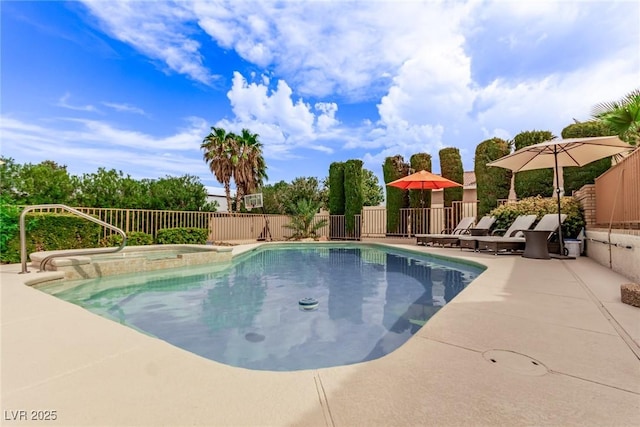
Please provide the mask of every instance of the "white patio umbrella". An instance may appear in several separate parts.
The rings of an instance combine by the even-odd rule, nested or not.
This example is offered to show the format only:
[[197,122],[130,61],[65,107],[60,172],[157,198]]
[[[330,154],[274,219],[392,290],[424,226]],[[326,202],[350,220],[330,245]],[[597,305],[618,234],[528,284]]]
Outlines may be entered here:
[[[580,167],[592,162],[606,157],[610,157],[627,151],[631,151],[634,147],[622,141],[616,136],[608,136],[604,137],[573,138],[565,139],[556,139],[528,146],[487,164],[489,166],[494,166],[509,169],[515,172],[553,167],[557,178],[559,175],[559,169],[563,167],[574,166]],[[558,223],[561,224],[560,189],[558,182],[562,180],[555,178],[558,210]],[[559,225],[560,254],[564,254],[564,245],[561,227]]]

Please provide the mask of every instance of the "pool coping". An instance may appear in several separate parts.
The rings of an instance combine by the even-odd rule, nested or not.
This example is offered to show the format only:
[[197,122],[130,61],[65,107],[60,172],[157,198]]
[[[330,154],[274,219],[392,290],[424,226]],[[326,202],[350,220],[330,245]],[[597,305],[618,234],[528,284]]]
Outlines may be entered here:
[[[388,246],[424,253],[449,256],[485,265],[488,269],[434,316],[415,336],[393,353],[373,361],[340,367],[290,372],[265,372],[230,367],[195,355],[23,285],[26,281],[41,280],[57,273],[18,274],[20,265],[0,266],[1,349],[2,363],[1,406],[4,425],[43,424],[32,417],[56,410],[56,419],[47,425],[522,425],[628,425],[640,423],[640,309],[620,303],[620,285],[630,281],[585,257],[574,260],[533,260],[515,256],[495,256],[456,249],[421,247],[410,242]],[[232,247],[234,255],[251,250],[264,243]],[[24,411],[27,419],[19,421]]]

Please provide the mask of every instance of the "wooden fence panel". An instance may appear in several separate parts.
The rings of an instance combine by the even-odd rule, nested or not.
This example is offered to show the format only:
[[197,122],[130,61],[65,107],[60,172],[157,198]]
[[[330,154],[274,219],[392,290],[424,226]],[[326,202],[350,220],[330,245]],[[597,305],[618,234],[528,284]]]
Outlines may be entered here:
[[617,228],[640,228],[640,149],[636,149],[634,152],[600,176],[595,181],[596,217],[596,223],[601,226]]

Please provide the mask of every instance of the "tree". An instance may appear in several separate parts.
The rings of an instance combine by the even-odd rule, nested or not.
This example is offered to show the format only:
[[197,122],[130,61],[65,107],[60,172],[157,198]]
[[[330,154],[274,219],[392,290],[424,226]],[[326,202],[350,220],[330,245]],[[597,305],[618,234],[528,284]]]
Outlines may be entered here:
[[[458,183],[463,183],[464,177],[464,172],[459,149],[451,147],[442,149],[439,151],[439,155],[441,168],[441,176]],[[451,207],[453,201],[462,201],[463,193],[463,187],[451,187],[444,189],[444,207]]]
[[314,177],[298,177],[292,181],[284,197],[284,204],[286,208],[286,213],[289,214],[294,213],[291,209],[292,206],[296,205],[298,200],[306,199],[315,204],[322,204],[322,197],[319,180]]
[[379,183],[378,177],[370,170],[363,168],[362,171],[362,184],[363,206],[379,206],[384,200],[384,196],[383,187]]
[[237,164],[237,153],[234,152],[235,143],[233,134],[227,133],[225,129],[221,128],[211,127],[211,132],[203,140],[201,147],[204,151],[203,158],[218,181],[223,184],[227,201],[227,205],[230,211],[232,206],[230,188],[231,180],[233,177],[234,167],[234,163]]
[[329,176],[327,180],[325,180],[325,187],[329,186],[329,211],[331,215],[344,215],[345,203],[344,174],[344,162],[334,162],[330,164],[329,171]]
[[362,210],[363,204],[362,184],[363,180],[362,167],[363,163],[361,160],[349,160],[345,163],[344,172],[345,208],[345,225],[347,233],[355,233],[355,216],[360,214]]
[[286,194],[289,188],[289,184],[284,181],[280,181],[272,185],[266,185],[262,186],[261,191],[263,195],[263,208],[265,213],[270,214],[285,214],[286,212],[285,202]]
[[[533,197],[539,195],[545,197],[551,197],[554,193],[554,187],[553,183],[554,171],[553,167],[552,168],[540,169],[527,171],[517,172],[514,181],[514,188],[518,198]],[[513,142],[515,150],[517,150],[535,144],[556,138],[550,131],[534,131],[522,132],[515,136]]]
[[327,219],[322,219],[314,223],[314,218],[320,207],[320,203],[318,201],[314,201],[304,198],[297,200],[288,207],[291,223],[283,226],[286,228],[292,229],[295,233],[291,237],[297,239],[302,238],[315,237],[317,234],[317,230],[327,225]]
[[197,176],[185,175],[181,177],[172,177],[168,176],[150,182],[149,188],[148,209],[170,210],[199,211],[206,203],[207,192],[204,186]]
[[322,205],[324,198],[324,194],[316,177],[299,177],[294,179],[291,183],[286,183],[285,181],[281,181],[273,185],[266,185],[261,188],[263,195],[263,202],[266,213],[291,215],[295,213],[293,210],[299,200],[305,199],[318,204]]
[[592,115],[595,119],[605,123],[623,140],[631,144],[637,146],[640,141],[640,89],[635,89],[620,100],[600,103],[593,107]]
[[[409,190],[410,205],[412,208],[431,207],[431,199],[432,195],[431,190]],[[423,170],[430,172],[432,171],[431,156],[427,153],[417,153],[411,156],[410,161],[412,172],[417,172]]]
[[[387,228],[387,233],[395,234],[400,232],[399,228],[400,222],[400,209],[408,206],[408,197],[407,192],[398,188],[387,186],[386,185],[386,192]],[[409,165],[405,163],[402,155],[398,155],[391,157],[387,157],[383,165],[383,177],[386,184],[408,175],[409,169]]]
[[[594,183],[595,179],[611,167],[611,158],[605,158],[592,162],[582,167],[567,167],[563,168],[565,194],[569,194],[585,185]],[[576,122],[564,128],[561,133],[562,138],[575,138],[588,137],[611,136],[616,134],[605,121],[589,121],[587,122]]]
[[262,145],[259,141],[259,135],[251,132],[247,129],[242,129],[241,135],[231,135],[237,155],[237,161],[233,162],[235,157],[232,157],[233,169],[233,177],[236,184],[236,211],[239,210],[241,199],[244,195],[254,193],[255,189],[261,186],[264,180],[268,178],[266,172],[266,163],[262,154]]
[[477,188],[477,199],[479,200],[478,215],[481,216],[485,215],[497,206],[497,199],[506,199],[509,193],[512,171],[504,168],[486,166],[487,163],[500,158],[510,153],[510,143],[499,138],[492,138],[482,142],[476,147],[474,163],[474,170],[476,178]]
[[[345,186],[344,169],[345,163],[341,162],[335,162],[330,165],[329,176],[323,182],[324,186],[324,190],[328,192],[328,206],[330,214],[335,215],[343,215],[345,207]],[[379,185],[378,177],[370,170],[362,168],[362,188],[363,206],[379,206],[384,200],[384,196],[383,187]]]
[[66,166],[57,164],[56,162],[46,160],[36,165],[28,164],[22,166],[19,170],[16,186],[22,202],[29,205],[46,204],[67,204],[74,199],[77,178],[70,176],[67,171]]
[[4,202],[10,204],[21,204],[23,203],[19,188],[19,178],[21,165],[15,163],[14,159],[0,156],[0,194]]
[[107,170],[101,167],[95,173],[83,174],[78,183],[78,191],[76,197],[76,204],[80,206],[106,208],[148,208],[148,192],[149,180],[136,181],[128,175],[125,176],[122,171],[117,171],[114,169]]

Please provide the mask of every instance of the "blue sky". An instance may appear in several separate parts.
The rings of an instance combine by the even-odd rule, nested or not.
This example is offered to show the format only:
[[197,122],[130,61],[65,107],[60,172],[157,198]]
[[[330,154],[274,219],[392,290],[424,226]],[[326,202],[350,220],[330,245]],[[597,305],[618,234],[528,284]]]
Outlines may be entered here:
[[261,135],[270,183],[306,176],[325,177],[332,162],[358,158],[381,179],[384,157],[427,152],[433,156],[433,171],[439,173],[438,151],[447,146],[460,148],[465,170],[472,170],[476,144],[494,136],[509,139],[524,130],[548,130],[557,135],[574,120],[589,120],[591,108],[599,102],[617,100],[640,85],[640,4],[634,1],[443,1],[229,1],[115,1],[3,1],[1,5],[1,154],[23,164],[52,160],[67,166],[70,174],[94,173],[99,167],[114,168],[137,179],[189,174],[198,176],[207,187],[220,187],[202,160],[200,144],[212,125],[235,131],[246,128]]

